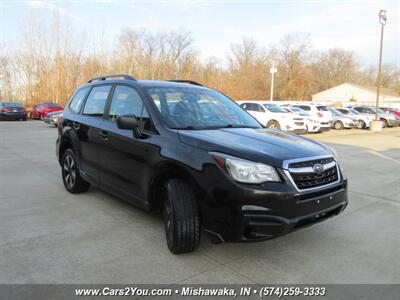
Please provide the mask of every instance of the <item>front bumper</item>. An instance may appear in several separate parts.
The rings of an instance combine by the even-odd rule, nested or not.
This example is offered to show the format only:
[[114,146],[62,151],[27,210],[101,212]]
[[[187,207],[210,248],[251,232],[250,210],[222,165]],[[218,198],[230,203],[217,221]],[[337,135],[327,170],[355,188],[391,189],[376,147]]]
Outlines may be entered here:
[[307,131],[307,129],[306,125],[304,121],[296,121],[284,125],[284,130],[294,132],[298,132],[303,133]]
[[396,127],[400,125],[400,121],[399,119],[393,120],[395,119],[390,119],[386,120],[388,121],[388,126],[392,127]]
[[236,238],[243,241],[256,241],[269,239],[278,236],[283,235],[292,231],[321,222],[329,218],[339,214],[347,207],[347,194],[344,188],[340,190],[320,196],[313,197],[302,202],[297,202],[296,205],[298,210],[306,210],[310,212],[307,214],[292,218],[286,218],[274,215],[269,215],[267,211],[248,210],[244,210],[242,220],[238,232],[242,233]]
[[[281,169],[279,172],[283,179],[283,183],[267,183],[259,187],[234,183],[227,178],[211,181],[205,178],[204,185],[206,193],[200,205],[205,230],[217,239],[225,241],[239,241],[244,242],[265,240],[285,234],[296,229],[322,221],[341,213],[346,207],[348,202],[347,193],[347,179],[342,180],[334,184],[309,191],[298,191]],[[216,178],[216,174],[206,172],[208,178]]]
[[344,124],[344,128],[356,128],[357,126],[357,124],[355,123],[345,123],[347,122],[343,123]]
[[27,117],[27,113],[25,112],[3,112],[1,113],[0,114],[0,119],[7,120],[13,120],[26,119]]
[[56,122],[52,119],[54,118],[47,118],[43,120],[45,121],[44,122],[51,125],[56,125]]

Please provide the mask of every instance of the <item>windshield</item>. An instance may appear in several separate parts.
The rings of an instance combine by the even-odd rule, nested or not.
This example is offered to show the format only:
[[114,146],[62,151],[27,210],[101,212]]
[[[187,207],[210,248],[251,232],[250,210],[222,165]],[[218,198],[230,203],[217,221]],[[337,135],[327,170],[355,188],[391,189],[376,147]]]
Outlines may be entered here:
[[4,103],[0,103],[1,106],[4,107],[22,107],[21,104],[20,104],[16,102],[2,102]]
[[329,110],[333,115],[337,116],[343,114],[341,112],[335,109],[331,109]]
[[362,114],[357,111],[353,109],[349,110],[354,114],[357,115],[359,115]]
[[263,104],[264,107],[271,112],[276,113],[288,113],[285,109],[277,105],[273,104]]
[[189,87],[150,87],[146,89],[160,112],[168,127],[175,129],[205,129],[229,127],[239,127],[262,128],[260,124],[235,103],[221,93],[208,89]]
[[379,108],[378,111],[380,113],[385,114],[387,113],[383,110]]

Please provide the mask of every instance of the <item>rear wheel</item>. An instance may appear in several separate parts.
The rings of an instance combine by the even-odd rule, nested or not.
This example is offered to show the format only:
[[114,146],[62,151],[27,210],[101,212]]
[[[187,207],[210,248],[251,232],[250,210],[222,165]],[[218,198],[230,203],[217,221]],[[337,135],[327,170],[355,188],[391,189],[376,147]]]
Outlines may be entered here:
[[364,129],[366,126],[365,122],[362,120],[358,120],[357,127],[359,129]]
[[334,127],[336,130],[340,130],[343,129],[344,126],[342,122],[338,121],[334,123]]
[[388,126],[388,121],[385,119],[381,119],[381,120],[383,123],[383,128],[389,127]]
[[68,192],[73,193],[81,193],[87,191],[90,187],[90,183],[87,182],[80,176],[77,161],[76,154],[70,149],[68,149],[64,152],[61,163],[62,169],[62,177],[64,185]]
[[267,124],[267,128],[276,129],[280,130],[281,128],[278,122],[273,120],[269,121]]
[[177,254],[192,252],[199,246],[200,240],[200,219],[197,201],[196,201],[194,193],[190,185],[185,180],[179,179],[171,179],[167,181],[165,188],[165,195],[163,211],[168,248],[172,253]]

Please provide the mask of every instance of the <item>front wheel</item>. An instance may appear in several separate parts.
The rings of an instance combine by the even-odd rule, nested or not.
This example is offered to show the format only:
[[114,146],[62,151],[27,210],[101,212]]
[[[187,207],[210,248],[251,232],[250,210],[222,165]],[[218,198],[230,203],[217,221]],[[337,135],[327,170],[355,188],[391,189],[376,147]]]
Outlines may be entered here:
[[343,129],[344,126],[342,122],[338,121],[334,123],[334,127],[336,130],[340,130]]
[[381,119],[381,120],[383,123],[383,128],[389,127],[388,126],[388,121],[385,119]]
[[271,122],[270,120],[267,124],[267,128],[276,129],[280,130],[281,128],[278,122],[273,120]]
[[200,219],[197,201],[196,201],[194,193],[190,185],[185,180],[179,179],[171,179],[167,181],[165,188],[165,195],[163,211],[165,226],[167,243],[170,251],[175,254],[187,253],[196,250],[200,242]]
[[90,183],[86,182],[80,175],[76,156],[74,152],[70,149],[68,149],[64,152],[61,163],[62,169],[62,177],[64,185],[67,191],[74,194],[77,193],[81,193],[87,191],[90,187]]

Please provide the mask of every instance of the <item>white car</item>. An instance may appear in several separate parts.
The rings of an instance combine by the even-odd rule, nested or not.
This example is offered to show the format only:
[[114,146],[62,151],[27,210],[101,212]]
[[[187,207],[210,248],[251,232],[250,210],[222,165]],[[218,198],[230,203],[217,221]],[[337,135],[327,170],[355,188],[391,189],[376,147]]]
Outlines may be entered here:
[[307,130],[304,118],[300,116],[296,116],[291,114],[284,109],[278,105],[273,103],[268,102],[256,101],[239,101],[239,105],[254,117],[262,124],[268,128],[271,128],[288,131],[302,132],[303,134]]
[[360,129],[369,128],[370,126],[371,121],[374,120],[374,117],[370,115],[365,115],[358,112],[356,110],[344,108],[338,108],[337,110],[343,114],[349,116],[358,120],[357,127],[358,128]]
[[312,116],[317,117],[320,122],[320,130],[323,131],[329,131],[332,124],[333,118],[332,114],[329,110],[327,106],[323,105],[311,104],[304,104],[300,103],[302,104],[295,104],[290,106],[301,108],[299,109],[301,109],[307,112]]
[[310,133],[320,132],[320,123],[319,118],[313,116],[298,107],[287,106],[283,108],[294,114],[303,117],[305,120],[307,132]]

